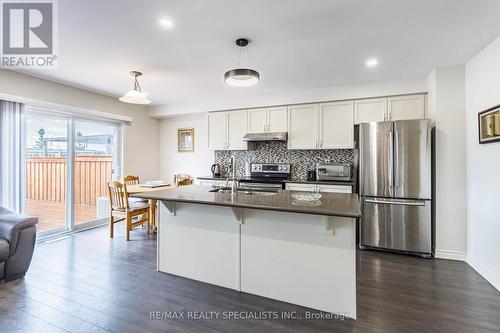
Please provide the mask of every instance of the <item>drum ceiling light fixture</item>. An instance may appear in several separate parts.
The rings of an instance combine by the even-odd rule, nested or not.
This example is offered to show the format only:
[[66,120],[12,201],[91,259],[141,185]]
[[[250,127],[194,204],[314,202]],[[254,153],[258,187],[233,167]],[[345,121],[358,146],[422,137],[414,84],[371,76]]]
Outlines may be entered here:
[[[252,69],[244,68],[238,68],[227,71],[224,75],[224,82],[230,86],[239,87],[247,87],[255,85],[260,82],[260,73]],[[248,39],[241,38],[236,40],[236,44],[240,49],[238,64],[240,66],[241,59],[241,55],[243,48],[247,46],[249,42]]]

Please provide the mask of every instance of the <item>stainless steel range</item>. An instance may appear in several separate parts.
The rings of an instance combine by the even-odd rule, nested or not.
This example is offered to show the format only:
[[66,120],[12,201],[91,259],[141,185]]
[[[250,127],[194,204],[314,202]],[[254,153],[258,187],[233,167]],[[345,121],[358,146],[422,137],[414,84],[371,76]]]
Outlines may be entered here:
[[251,170],[250,177],[247,177],[240,179],[239,184],[241,189],[269,191],[277,191],[284,189],[285,181],[290,179],[290,164],[262,163],[252,163],[250,170]]

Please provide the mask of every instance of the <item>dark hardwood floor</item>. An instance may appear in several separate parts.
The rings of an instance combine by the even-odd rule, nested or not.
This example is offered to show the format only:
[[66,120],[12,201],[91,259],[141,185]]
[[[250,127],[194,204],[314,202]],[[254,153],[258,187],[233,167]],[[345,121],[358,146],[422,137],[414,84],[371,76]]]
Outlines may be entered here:
[[295,315],[304,317],[307,309],[178,277],[156,272],[156,240],[142,229],[133,232],[131,242],[124,241],[124,231],[117,228],[115,239],[108,239],[108,228],[98,228],[76,234],[57,242],[37,244],[32,266],[24,279],[0,285],[0,332],[204,332],[455,332],[500,332],[500,293],[465,263],[445,260],[429,260],[392,254],[362,251],[358,252],[357,275],[358,320],[324,319],[246,319],[150,319],[150,312],[163,312],[182,313],[186,316],[189,311],[215,311],[248,315],[261,315],[267,311],[296,311]]

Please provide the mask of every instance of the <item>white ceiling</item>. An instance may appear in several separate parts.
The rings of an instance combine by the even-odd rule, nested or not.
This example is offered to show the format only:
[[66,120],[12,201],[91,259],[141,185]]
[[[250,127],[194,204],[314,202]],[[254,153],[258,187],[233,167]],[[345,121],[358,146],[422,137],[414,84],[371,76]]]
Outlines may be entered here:
[[[425,75],[435,67],[464,63],[500,34],[500,1],[495,0],[224,0],[59,0],[59,68],[55,70],[31,71],[34,75],[118,97],[130,89],[132,81],[128,71],[135,69],[143,71],[142,87],[152,101],[167,113],[192,105],[207,111],[214,107],[214,101],[226,98],[233,100],[236,108],[239,100],[250,100],[255,96],[359,82],[393,79]],[[232,88],[223,83],[223,72],[237,66],[238,51],[233,41],[239,37],[248,37],[251,41],[248,47],[249,57],[242,57],[242,65],[258,70],[261,74],[261,84],[250,88]],[[168,16],[174,23],[174,28],[170,30],[159,28],[158,20]],[[363,65],[368,57],[378,57],[380,66],[370,70]]]

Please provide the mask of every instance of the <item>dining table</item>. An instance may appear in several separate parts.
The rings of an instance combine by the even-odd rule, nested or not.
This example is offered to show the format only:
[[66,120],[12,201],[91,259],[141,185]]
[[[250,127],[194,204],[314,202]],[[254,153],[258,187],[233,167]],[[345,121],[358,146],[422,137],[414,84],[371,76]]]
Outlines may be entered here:
[[[151,187],[146,184],[136,184],[132,185],[127,185],[127,194],[134,194],[164,190],[172,189],[178,187],[174,184],[168,184],[160,186]],[[157,231],[156,214],[157,200],[149,199],[151,223],[153,226],[153,231],[155,232]]]

